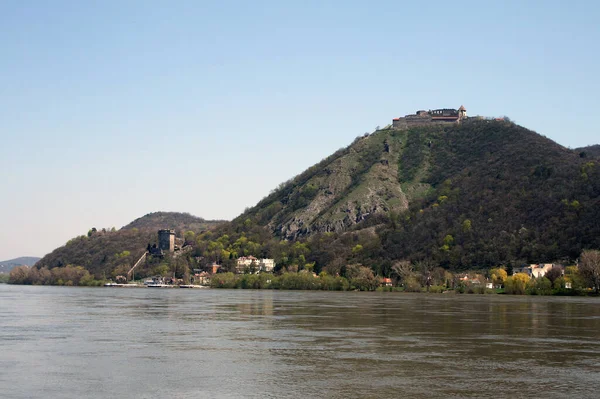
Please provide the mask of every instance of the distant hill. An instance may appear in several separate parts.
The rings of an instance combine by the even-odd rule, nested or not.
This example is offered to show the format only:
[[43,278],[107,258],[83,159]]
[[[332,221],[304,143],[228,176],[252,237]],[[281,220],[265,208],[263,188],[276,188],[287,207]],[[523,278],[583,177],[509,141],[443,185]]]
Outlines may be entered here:
[[13,259],[4,261],[0,261],[0,273],[7,273],[15,267],[24,265],[29,266],[35,265],[34,264],[41,259],[38,257],[21,257]]
[[148,244],[155,244],[157,240],[157,229],[175,229],[178,237],[183,237],[185,232],[190,231],[197,233],[212,229],[223,222],[219,221],[209,221],[186,213],[166,212],[149,213],[116,231],[101,229],[90,230],[87,234],[72,239],[63,246],[56,249],[44,257],[35,266],[39,268],[46,267],[50,269],[67,265],[82,266],[97,278],[125,273],[140,257],[146,250]]
[[175,229],[180,232],[184,232],[189,230],[196,231],[209,230],[226,221],[214,220],[206,220],[188,213],[170,212],[154,212],[146,215],[135,220],[122,228],[122,230],[133,229],[132,228],[157,230],[163,228]]
[[600,158],[600,145],[596,144],[598,145],[593,145],[585,147],[581,147],[574,150],[574,151],[582,157]]

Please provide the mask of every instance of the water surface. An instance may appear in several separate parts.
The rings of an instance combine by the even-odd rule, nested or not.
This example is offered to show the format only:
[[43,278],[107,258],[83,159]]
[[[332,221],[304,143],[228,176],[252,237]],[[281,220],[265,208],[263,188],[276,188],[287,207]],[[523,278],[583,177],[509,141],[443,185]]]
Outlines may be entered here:
[[484,296],[344,292],[208,290],[40,287],[0,285],[0,397],[5,398],[117,398],[298,398],[305,397],[334,398],[367,397],[384,398],[481,397],[597,397],[600,374],[600,300],[596,298]]

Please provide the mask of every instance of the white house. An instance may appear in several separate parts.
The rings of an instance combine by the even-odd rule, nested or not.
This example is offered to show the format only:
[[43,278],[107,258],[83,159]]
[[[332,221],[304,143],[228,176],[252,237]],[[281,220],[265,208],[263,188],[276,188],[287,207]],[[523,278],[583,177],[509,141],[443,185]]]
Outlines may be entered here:
[[252,267],[253,265],[258,266],[258,259],[252,256],[247,256],[249,257],[242,256],[237,259],[236,270],[237,273],[244,273],[244,271],[248,268]]
[[273,259],[264,258],[259,260],[259,268],[261,272],[272,272],[275,266],[275,264],[274,259]]
[[253,256],[246,257],[241,257],[237,259],[236,272],[239,273],[243,273],[249,268],[255,268],[256,272],[270,272],[274,270],[275,264],[274,260],[265,258],[259,259]]
[[554,264],[540,264],[538,265],[532,264],[529,266],[529,270],[530,270],[528,274],[533,278],[539,278],[543,277],[552,269],[553,265]]
[[514,273],[524,273],[528,274],[532,278],[540,278],[545,276],[555,265],[553,264],[531,264],[525,267],[514,270]]

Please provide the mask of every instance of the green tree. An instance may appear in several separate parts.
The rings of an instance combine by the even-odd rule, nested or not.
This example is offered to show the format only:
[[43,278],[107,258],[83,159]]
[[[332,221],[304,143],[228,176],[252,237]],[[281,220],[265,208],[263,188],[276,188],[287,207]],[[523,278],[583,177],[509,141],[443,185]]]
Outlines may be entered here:
[[530,279],[527,285],[527,293],[534,295],[552,295],[552,283],[548,278],[544,277],[534,279]]
[[462,224],[462,228],[463,232],[470,232],[472,229],[472,224],[471,220],[467,219],[465,220],[464,220]]

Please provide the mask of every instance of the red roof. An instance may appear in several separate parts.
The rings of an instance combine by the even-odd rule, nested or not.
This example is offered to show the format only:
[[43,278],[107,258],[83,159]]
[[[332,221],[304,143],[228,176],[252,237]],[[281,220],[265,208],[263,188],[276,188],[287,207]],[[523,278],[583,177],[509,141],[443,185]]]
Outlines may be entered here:
[[461,107],[460,106],[459,111],[466,111],[466,109],[462,104]]

